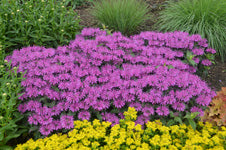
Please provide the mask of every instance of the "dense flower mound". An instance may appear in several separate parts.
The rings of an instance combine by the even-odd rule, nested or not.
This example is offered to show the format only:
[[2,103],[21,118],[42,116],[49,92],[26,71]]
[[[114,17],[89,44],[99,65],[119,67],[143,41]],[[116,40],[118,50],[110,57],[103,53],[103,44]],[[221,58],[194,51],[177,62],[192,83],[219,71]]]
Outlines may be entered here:
[[171,126],[169,127],[163,126],[159,120],[152,122],[146,122],[146,128],[142,129],[140,124],[135,125],[134,119],[136,119],[136,113],[135,109],[129,107],[128,111],[124,113],[126,119],[120,120],[120,124],[114,125],[116,126],[110,128],[110,122],[100,122],[99,120],[95,120],[92,122],[88,122],[87,120],[79,121],[74,121],[75,128],[67,134],[55,134],[49,137],[35,141],[31,139],[25,143],[17,145],[15,150],[36,149],[80,149],[88,150],[95,149],[105,150],[116,149],[120,149],[155,150],[159,149],[164,150],[178,150],[176,149],[189,150],[197,149],[202,150],[202,149],[217,150],[223,150],[226,146],[226,128],[222,126],[221,130],[216,129],[209,123],[204,124],[201,122],[198,123],[198,130],[194,131],[191,127],[184,124]]
[[[136,122],[142,125],[152,118],[157,119],[163,116],[168,116],[170,112],[179,112],[185,115],[185,112],[200,112],[201,116],[205,107],[209,105],[211,99],[215,94],[197,75],[193,74],[195,68],[191,69],[191,65],[185,63],[181,61],[187,50],[182,51],[179,49],[189,47],[185,41],[188,41],[190,49],[196,45],[207,47],[205,41],[198,36],[190,36],[182,32],[160,34],[160,33],[145,32],[133,37],[129,38],[123,36],[117,32],[112,35],[107,35],[105,31],[90,28],[92,29],[84,29],[81,34],[67,46],[59,47],[56,49],[33,46],[14,51],[7,59],[12,61],[12,66],[18,66],[18,71],[22,72],[27,71],[25,75],[26,80],[21,83],[25,88],[25,94],[19,98],[24,101],[19,107],[20,112],[29,112],[28,123],[40,126],[40,132],[44,135],[50,134],[53,130],[73,128],[73,120],[79,119],[84,120],[89,120],[97,117],[110,122],[114,125],[119,123],[119,119],[123,117],[122,113],[130,106],[135,107],[139,114]],[[158,43],[149,41],[149,46],[145,46],[145,41],[141,38],[156,37],[160,39]],[[212,53],[214,50],[206,48],[205,53]],[[204,53],[201,49],[196,49],[197,52],[201,51]],[[178,47],[178,50],[173,49]]]

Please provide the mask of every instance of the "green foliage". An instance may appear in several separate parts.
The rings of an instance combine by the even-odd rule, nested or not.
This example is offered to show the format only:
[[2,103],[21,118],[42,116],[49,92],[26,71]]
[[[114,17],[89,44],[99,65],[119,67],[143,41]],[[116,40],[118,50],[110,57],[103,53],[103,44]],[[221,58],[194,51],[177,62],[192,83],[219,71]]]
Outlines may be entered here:
[[202,37],[207,39],[209,43],[211,48],[215,48],[223,61],[226,54],[226,27],[225,29],[226,23],[226,0],[181,0],[177,2],[173,1],[169,1],[165,9],[160,14],[160,19],[156,26],[159,30],[164,31],[176,31],[174,30],[186,31],[192,34],[200,34]]
[[147,19],[149,18],[147,5],[144,1],[138,0],[102,0],[94,2],[93,15],[96,17],[100,24],[103,24],[107,26],[111,29],[115,31],[119,31],[123,34],[126,35],[130,35],[136,31],[139,25],[140,26]]
[[[63,1],[66,6],[70,6],[74,9],[76,9],[76,7],[80,6],[87,5],[92,2],[94,1],[92,0],[64,0]],[[61,1],[62,1],[62,0],[58,0]]]
[[22,121],[24,117],[24,116],[19,113],[17,109],[19,104],[19,102],[17,98],[23,94],[19,94],[22,90],[20,83],[23,79],[22,75],[17,74],[17,69],[16,67],[12,69],[7,61],[4,62],[3,57],[4,59],[4,52],[0,47],[0,100],[0,149],[11,149],[13,148],[6,144],[11,140],[16,138],[20,136],[24,133],[28,131],[26,126],[18,123]]
[[59,45],[68,44],[70,40],[72,40],[80,29],[79,25],[80,19],[70,6],[69,8],[64,6],[62,2],[61,3],[55,0],[9,0],[0,0],[0,40],[8,53],[15,49],[19,49],[25,46],[36,45],[55,48]]
[[197,118],[195,117],[201,112],[197,112],[191,113],[187,112],[185,116],[183,118],[182,115],[180,113],[176,115],[172,112],[170,112],[170,117],[172,118],[168,118],[166,122],[166,119],[161,119],[162,123],[168,126],[170,126],[180,124],[184,124],[188,125],[186,126],[191,125],[191,126],[195,131],[196,129],[196,122],[198,122]]

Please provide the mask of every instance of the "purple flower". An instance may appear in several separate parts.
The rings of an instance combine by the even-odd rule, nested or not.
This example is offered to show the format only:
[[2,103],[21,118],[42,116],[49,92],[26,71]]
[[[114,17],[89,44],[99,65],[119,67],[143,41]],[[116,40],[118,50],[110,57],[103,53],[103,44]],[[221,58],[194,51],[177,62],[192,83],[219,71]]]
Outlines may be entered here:
[[62,102],[58,103],[57,107],[62,111],[66,111],[69,107],[71,105],[67,102]]
[[192,112],[200,112],[198,116],[200,116],[200,117],[204,115],[204,113],[202,109],[196,106],[194,106],[189,110]]
[[79,103],[74,103],[70,105],[69,108],[70,111],[75,112],[79,111],[80,107],[79,108]]
[[217,53],[215,52],[217,51],[211,48],[209,48],[205,50],[207,51],[205,52],[208,52],[213,54]]
[[194,55],[203,55],[204,54],[204,50],[202,49],[193,49],[192,51]]
[[165,116],[169,115],[169,109],[165,106],[160,106],[156,109],[156,113],[161,116]]
[[27,104],[27,106],[28,110],[32,111],[36,111],[37,108],[38,110],[41,106],[41,103],[37,101],[30,100]]
[[150,117],[144,116],[145,115],[140,115],[139,117],[138,115],[137,121],[136,119],[135,124],[138,124],[143,125],[149,121],[150,121]]
[[59,120],[55,120],[53,121],[52,122],[53,126],[53,130],[57,130],[62,129],[62,126],[60,121]]
[[55,107],[50,108],[49,111],[51,116],[58,115],[62,112],[60,111],[59,107],[53,106]]
[[[81,119],[92,119],[90,110],[105,112],[103,118],[110,121],[114,124],[118,123],[121,114],[109,114],[111,108],[116,107],[121,112],[124,107],[134,107],[138,111],[138,117],[143,116],[137,121],[143,124],[149,116],[156,112],[156,118],[163,116],[167,116],[169,112],[169,108],[173,108],[173,113],[185,111],[185,104],[189,104],[192,99],[200,106],[207,106],[214,94],[204,81],[195,74],[198,68],[181,61],[185,58],[187,52],[191,52],[196,56],[192,59],[200,66],[211,65],[211,62],[206,58],[211,55],[216,51],[208,47],[207,39],[202,39],[200,35],[189,35],[188,33],[179,31],[163,33],[153,32],[144,32],[127,38],[120,33],[114,33],[110,36],[100,29],[86,28],[67,46],[61,46],[55,49],[36,46],[29,47],[25,47],[19,50],[15,50],[12,55],[5,58],[9,61],[12,60],[11,67],[19,66],[18,72],[22,72],[27,71],[24,76],[26,79],[21,83],[24,88],[24,94],[18,98],[23,102],[18,108],[20,112],[30,114],[28,120],[30,124],[34,124],[38,126],[43,126],[52,125],[53,130],[72,127],[73,118],[69,121],[63,117],[59,120],[54,120],[63,114],[68,113],[79,112],[78,117]],[[192,106],[187,105],[190,110]],[[153,108],[157,108],[154,112]]]
[[121,111],[119,114],[118,112],[118,117],[119,115],[120,119],[124,119],[125,117],[123,113]]
[[38,125],[38,119],[37,121],[38,117],[37,115],[30,115],[28,118],[28,122],[31,124]]
[[87,111],[81,111],[80,113],[79,111],[78,117],[79,119],[84,120],[89,120],[91,116],[89,112]]
[[212,97],[207,97],[204,95],[199,95],[196,100],[196,104],[197,103],[202,106],[208,106],[210,103],[212,99],[210,98]]
[[122,108],[125,104],[125,102],[121,99],[117,99],[119,100],[114,100],[114,106],[117,108]]
[[111,122],[112,123],[111,126],[115,126],[113,125],[119,124],[119,119],[115,114],[107,113],[102,113],[101,116],[102,114],[102,119],[105,121]]
[[23,113],[27,111],[27,104],[21,104],[18,106],[18,110]]
[[198,64],[200,61],[201,60],[197,57],[194,57],[193,59],[196,64]]
[[37,116],[38,122],[42,125],[46,125],[52,123],[53,118],[49,115],[45,115],[41,116]]
[[142,105],[141,104],[137,102],[134,102],[130,104],[129,107],[134,107],[137,111],[141,111],[142,107]]
[[61,115],[60,121],[62,128],[69,129],[73,128],[74,126],[73,120],[73,116],[63,115],[62,117]]
[[206,66],[209,66],[213,63],[207,59],[204,59],[204,61],[203,59],[201,63]]
[[184,111],[185,109],[185,104],[184,103],[176,102],[172,105],[173,109],[180,111]]
[[53,126],[51,125],[44,125],[40,126],[40,129],[39,130],[42,135],[46,135],[46,136],[50,134],[53,129]]
[[104,105],[102,101],[97,101],[95,102],[97,103],[93,104],[93,108],[99,111],[103,110],[104,109]]
[[149,116],[154,114],[154,108],[149,105],[146,105],[142,110],[143,114],[145,117],[149,117]]

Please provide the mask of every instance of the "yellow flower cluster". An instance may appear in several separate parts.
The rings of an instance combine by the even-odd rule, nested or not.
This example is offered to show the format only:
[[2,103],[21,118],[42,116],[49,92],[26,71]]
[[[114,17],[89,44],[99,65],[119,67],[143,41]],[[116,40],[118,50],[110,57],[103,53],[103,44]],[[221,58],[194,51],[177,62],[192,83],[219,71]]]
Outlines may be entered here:
[[110,128],[111,122],[100,122],[99,120],[95,120],[91,123],[86,120],[82,121],[74,121],[75,128],[67,134],[55,134],[49,137],[43,139],[39,139],[35,141],[31,139],[24,144],[18,144],[15,150],[34,150],[38,149],[45,150],[62,150],[66,149],[71,150],[75,150],[79,149],[86,150],[90,150],[98,149],[100,150],[123,149],[134,150],[132,149],[143,150],[151,149],[170,150],[175,150],[179,149],[184,150],[200,150],[204,149],[215,150],[224,150],[226,143],[226,128],[222,126],[221,130],[214,127],[209,123],[204,124],[200,121],[197,125],[198,130],[194,131],[191,126],[181,125],[176,125],[168,127],[162,125],[162,123],[158,120],[152,122],[148,122],[143,130],[141,125],[137,125],[131,120],[136,119],[136,112],[134,108],[129,108],[129,110],[124,113],[126,119],[119,122],[121,123]]

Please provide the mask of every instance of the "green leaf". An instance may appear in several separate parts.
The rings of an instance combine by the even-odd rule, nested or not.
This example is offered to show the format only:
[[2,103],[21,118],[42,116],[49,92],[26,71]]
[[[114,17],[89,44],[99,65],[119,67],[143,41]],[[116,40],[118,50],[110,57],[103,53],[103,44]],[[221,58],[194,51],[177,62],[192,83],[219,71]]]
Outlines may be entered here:
[[174,124],[176,122],[172,119],[169,119],[171,120],[167,122],[167,126],[170,126]]
[[174,119],[175,121],[181,123],[179,124],[183,124],[182,119],[179,117],[175,117]]
[[171,69],[175,67],[171,65],[170,65],[166,67],[168,67],[168,69]]
[[97,113],[97,117],[99,121],[100,120],[102,123],[102,118],[101,114]]
[[4,130],[3,132],[1,131],[0,131],[0,141],[2,141],[4,137]]
[[15,131],[11,132],[5,137],[4,142],[7,142],[12,139],[15,138],[19,137],[21,134],[27,131],[27,129],[21,129],[23,130]]
[[191,113],[190,117],[191,115],[191,119],[194,119],[198,114],[199,116],[200,112],[195,112]]
[[115,113],[113,114],[118,113],[119,113],[119,110],[117,109],[113,109],[112,108],[111,113]]
[[1,147],[0,145],[0,150],[13,150],[13,147],[6,145],[2,145]]
[[174,114],[171,110],[170,113],[170,117],[174,117]]
[[187,113],[184,118],[190,119],[191,118],[191,114],[189,113]]
[[188,119],[188,121],[191,126],[195,131],[196,129],[196,124],[194,120],[190,119]]
[[189,62],[192,66],[196,66],[197,65],[194,60],[189,60]]

